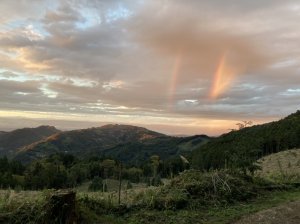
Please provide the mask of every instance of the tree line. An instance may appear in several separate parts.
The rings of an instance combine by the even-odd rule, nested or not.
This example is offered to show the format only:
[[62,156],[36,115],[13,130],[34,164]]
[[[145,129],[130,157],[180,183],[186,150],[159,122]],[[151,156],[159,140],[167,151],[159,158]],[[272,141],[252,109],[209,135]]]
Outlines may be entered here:
[[[86,182],[91,182],[91,189],[99,189],[92,186],[102,185],[103,179],[114,179],[118,180],[120,177],[120,162],[111,158],[95,157],[80,159],[70,154],[55,154],[43,159],[32,162],[24,166],[21,162],[7,159],[6,157],[0,158],[0,188],[18,188],[28,190],[35,190],[55,188],[55,189],[66,188],[72,188],[80,185]],[[122,164],[122,169],[121,178],[127,180],[131,183],[138,183],[142,182],[151,185],[159,185],[161,182],[161,178],[170,178],[187,168],[187,164],[179,156],[162,161],[159,156],[154,155],[150,157],[147,162],[139,166],[133,166]]]

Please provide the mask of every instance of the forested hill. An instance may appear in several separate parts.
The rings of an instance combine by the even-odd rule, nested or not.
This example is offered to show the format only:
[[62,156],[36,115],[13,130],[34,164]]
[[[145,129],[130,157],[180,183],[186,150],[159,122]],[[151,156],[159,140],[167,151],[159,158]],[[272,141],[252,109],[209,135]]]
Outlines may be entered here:
[[143,161],[147,160],[154,154],[159,155],[161,158],[166,159],[175,155],[181,152],[191,151],[202,144],[208,141],[209,137],[205,136],[200,136],[181,138],[168,136],[144,128],[127,125],[106,125],[101,127],[78,130],[62,132],[51,136],[44,140],[37,142],[25,147],[16,155],[15,159],[26,163],[36,159],[42,158],[57,153],[66,153],[81,157],[94,156],[104,156],[119,160],[128,163],[143,163]]
[[25,146],[41,140],[50,136],[56,133],[57,133],[61,132],[54,127],[52,126],[40,126],[36,128],[25,128],[19,129],[9,132],[0,132],[0,155],[5,155],[9,156],[15,154],[18,149]]
[[288,149],[299,148],[300,146],[300,111],[292,114],[285,118],[278,121],[273,122],[261,125],[257,125],[230,132],[219,137],[213,140],[193,151],[192,158],[193,166],[201,169],[205,169],[239,166],[246,166],[262,156]]

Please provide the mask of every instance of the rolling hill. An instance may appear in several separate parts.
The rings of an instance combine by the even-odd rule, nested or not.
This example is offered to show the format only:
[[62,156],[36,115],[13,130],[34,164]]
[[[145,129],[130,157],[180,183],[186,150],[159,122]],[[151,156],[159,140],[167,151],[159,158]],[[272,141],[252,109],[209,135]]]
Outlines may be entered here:
[[193,148],[198,147],[210,138],[206,136],[201,136],[182,138],[168,136],[144,128],[127,125],[106,125],[101,127],[61,132],[53,135],[48,138],[24,147],[18,152],[15,158],[25,163],[37,159],[56,153],[69,153],[80,157],[96,155],[101,155],[117,159],[129,163],[141,163],[155,153],[163,158],[168,158],[181,152],[193,150]]
[[292,114],[281,120],[261,125],[257,125],[230,132],[212,140],[206,144],[193,151],[192,156],[192,162],[194,167],[202,169],[206,169],[228,167],[242,166],[245,164],[250,164],[263,156],[289,149],[298,148],[300,147],[300,111]]
[[27,128],[19,129],[9,132],[0,132],[0,156],[3,155],[11,156],[15,154],[17,150],[25,146],[41,140],[46,138],[52,135],[61,132],[54,127],[50,126],[40,126],[36,128]]
[[182,154],[188,154],[195,149],[209,141],[211,139],[205,135],[196,135],[189,137],[176,137],[166,136],[160,137],[146,141],[142,142],[132,142],[114,147],[103,151],[103,155],[109,157],[117,159],[128,164],[138,164],[143,162],[148,159],[153,155],[159,155],[161,159],[165,160]]

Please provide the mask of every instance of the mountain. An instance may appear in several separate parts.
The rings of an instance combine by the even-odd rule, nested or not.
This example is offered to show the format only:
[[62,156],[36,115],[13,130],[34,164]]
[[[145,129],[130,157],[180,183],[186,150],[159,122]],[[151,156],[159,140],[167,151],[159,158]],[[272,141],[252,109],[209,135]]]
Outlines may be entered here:
[[192,162],[194,167],[204,169],[219,168],[233,166],[242,166],[246,164],[250,164],[263,156],[282,151],[287,149],[300,148],[300,111],[292,114],[281,120],[245,128],[236,131],[232,131],[217,138],[200,147],[192,152]]
[[114,158],[129,163],[141,162],[150,157],[151,155],[156,154],[164,158],[177,154],[177,153],[191,150],[202,143],[210,139],[206,136],[183,138],[172,137],[143,128],[129,125],[106,125],[101,127],[61,132],[53,135],[45,139],[22,148],[18,153],[15,158],[26,163],[36,159],[41,158],[56,153],[69,153],[79,157],[95,155],[101,155]]
[[39,141],[56,133],[57,133],[61,132],[54,127],[50,126],[40,126],[36,128],[27,128],[19,129],[9,132],[0,132],[0,155],[5,155],[10,156],[14,154],[20,148],[33,143],[37,141]]
[[165,136],[152,139],[142,142],[132,142],[125,144],[116,146],[112,148],[104,150],[102,154],[108,157],[114,158],[123,162],[127,164],[132,164],[132,165],[141,163],[149,159],[153,155],[159,155],[161,159],[165,160],[182,154],[188,154],[195,149],[209,141],[211,139],[205,135],[195,135],[197,136],[185,137],[177,137]]

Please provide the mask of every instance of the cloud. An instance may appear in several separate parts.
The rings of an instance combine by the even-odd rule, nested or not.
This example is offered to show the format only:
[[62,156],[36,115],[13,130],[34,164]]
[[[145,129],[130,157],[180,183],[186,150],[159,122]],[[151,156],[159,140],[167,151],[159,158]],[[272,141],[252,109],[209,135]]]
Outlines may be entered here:
[[229,27],[219,27],[214,25],[222,22],[223,18],[214,18],[209,12],[205,12],[201,7],[195,8],[199,4],[194,1],[194,4],[187,4],[177,1],[177,5],[170,1],[164,5],[155,2],[148,4],[140,12],[129,24],[129,28],[134,34],[137,41],[147,47],[152,48],[164,57],[168,57],[173,59],[180,55],[182,62],[180,70],[182,81],[186,81],[193,82],[197,79],[206,78],[213,75],[217,64],[224,53],[226,53],[234,66],[240,68],[241,73],[245,73],[261,69],[269,65],[271,61],[268,53],[264,52],[264,45],[255,41],[255,37],[240,35]]
[[[200,120],[209,128],[209,121],[216,125],[215,120],[250,119],[257,117],[259,121],[281,117],[297,109],[297,101],[298,93],[290,90],[298,89],[300,57],[298,23],[300,15],[299,3],[295,1],[264,0],[260,1],[232,0],[225,1],[217,0],[205,1],[199,0],[147,1],[114,0],[96,1],[78,0],[32,1],[26,0],[17,2],[4,0],[0,12],[1,23],[0,28],[0,84],[1,108],[11,110],[46,112],[58,117],[57,113],[95,115],[115,116],[116,121],[131,122],[130,118],[141,117],[134,122],[149,125],[152,121],[156,128],[163,130],[180,129],[169,123],[170,118],[180,121],[180,127],[184,126],[184,118],[190,119],[188,129],[195,131],[198,126],[205,130],[196,120]],[[218,87],[217,97],[208,97],[213,86]],[[216,83],[216,73],[218,66],[222,77]],[[225,67],[221,68],[220,58],[224,58]],[[228,71],[233,74],[228,78]],[[142,122],[143,118],[148,121]]]

